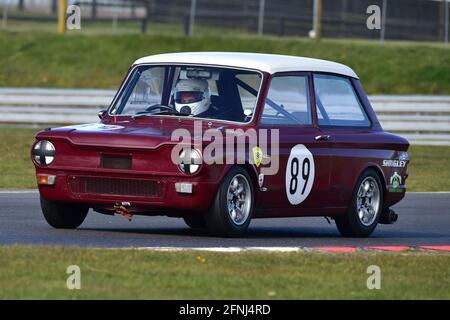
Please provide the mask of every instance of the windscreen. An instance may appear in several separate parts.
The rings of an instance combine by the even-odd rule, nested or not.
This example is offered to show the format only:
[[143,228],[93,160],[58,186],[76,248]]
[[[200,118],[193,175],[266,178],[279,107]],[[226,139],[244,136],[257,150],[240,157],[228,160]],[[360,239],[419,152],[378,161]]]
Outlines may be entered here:
[[110,111],[110,115],[135,116],[164,116],[193,117],[212,120],[224,120],[238,122],[249,122],[252,118],[260,88],[262,77],[259,72],[229,68],[194,66],[161,66],[147,65],[135,68]]

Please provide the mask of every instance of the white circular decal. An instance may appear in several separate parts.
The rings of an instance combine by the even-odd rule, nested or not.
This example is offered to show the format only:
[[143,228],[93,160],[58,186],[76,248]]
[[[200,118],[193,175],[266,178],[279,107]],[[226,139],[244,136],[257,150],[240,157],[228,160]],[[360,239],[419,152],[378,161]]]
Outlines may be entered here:
[[312,154],[303,144],[298,144],[292,148],[287,163],[285,181],[285,187],[288,200],[293,205],[299,204],[305,200],[311,191],[314,182],[315,170],[314,159]]

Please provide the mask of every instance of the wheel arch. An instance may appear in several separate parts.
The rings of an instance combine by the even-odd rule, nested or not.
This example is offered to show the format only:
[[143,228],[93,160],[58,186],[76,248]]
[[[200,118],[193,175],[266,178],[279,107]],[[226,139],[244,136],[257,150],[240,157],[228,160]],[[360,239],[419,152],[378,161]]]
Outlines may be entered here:
[[383,197],[383,205],[382,203],[383,208],[384,208],[386,200],[387,186],[386,178],[384,173],[382,169],[375,163],[369,163],[364,167],[362,169],[357,176],[357,177],[354,183],[354,189],[353,187],[354,192],[356,187],[357,189],[357,183],[360,177],[368,170],[373,169],[377,174],[379,178],[382,185],[381,186],[382,193]]
[[[251,181],[250,181],[253,187],[254,195],[254,204],[255,208],[258,202],[259,198],[260,191],[259,193],[258,176],[259,174],[254,164],[252,164],[248,161],[244,162],[246,163],[239,164],[235,164],[226,166],[223,171],[219,181],[218,186],[222,183],[227,174],[235,167],[240,167],[247,171],[250,177]],[[217,186],[216,191],[217,193],[218,188]]]

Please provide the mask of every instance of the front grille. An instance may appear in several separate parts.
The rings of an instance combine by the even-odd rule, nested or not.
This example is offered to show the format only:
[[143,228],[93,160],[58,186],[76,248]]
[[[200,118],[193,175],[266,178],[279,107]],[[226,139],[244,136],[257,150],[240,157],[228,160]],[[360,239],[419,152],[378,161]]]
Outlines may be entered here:
[[89,194],[112,195],[125,196],[148,197],[161,197],[161,184],[155,181],[148,180],[128,179],[107,178],[99,177],[91,177],[71,176],[69,179],[69,186],[72,192],[76,194]]

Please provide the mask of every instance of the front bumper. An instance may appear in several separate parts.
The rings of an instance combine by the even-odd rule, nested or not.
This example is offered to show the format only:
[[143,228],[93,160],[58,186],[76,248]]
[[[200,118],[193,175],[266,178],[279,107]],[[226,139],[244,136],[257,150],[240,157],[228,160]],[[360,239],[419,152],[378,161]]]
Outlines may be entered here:
[[[208,209],[211,204],[216,191],[217,183],[204,181],[199,177],[181,177],[140,175],[134,176],[106,173],[67,172],[39,169],[37,175],[52,175],[56,176],[54,185],[39,185],[40,195],[45,199],[53,201],[86,204],[94,208],[113,211],[114,204],[118,202],[127,202],[131,204],[130,211],[135,213],[156,212],[164,212],[180,210],[202,211]],[[192,185],[192,193],[185,193],[177,192],[176,183],[187,183]]]

